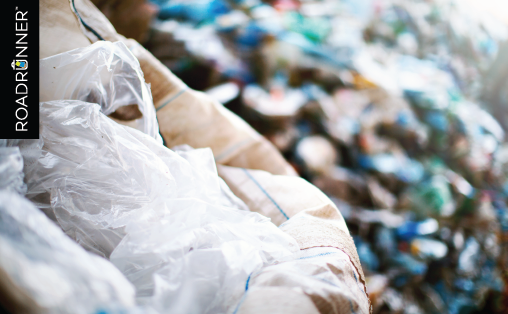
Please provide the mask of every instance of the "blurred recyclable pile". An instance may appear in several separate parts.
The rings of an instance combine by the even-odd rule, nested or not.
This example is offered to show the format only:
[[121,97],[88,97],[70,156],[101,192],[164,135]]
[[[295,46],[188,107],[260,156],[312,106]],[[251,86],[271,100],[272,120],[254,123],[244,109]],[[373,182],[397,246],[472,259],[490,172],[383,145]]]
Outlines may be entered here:
[[160,7],[158,20],[153,24],[146,47],[192,88],[203,90],[241,116],[277,146],[300,174],[328,194],[339,207],[355,240],[363,268],[368,277],[368,289],[376,313],[506,313],[508,309],[508,143],[504,141],[508,123],[508,26],[469,6],[467,1],[423,0],[262,1],[258,0],[151,0]]

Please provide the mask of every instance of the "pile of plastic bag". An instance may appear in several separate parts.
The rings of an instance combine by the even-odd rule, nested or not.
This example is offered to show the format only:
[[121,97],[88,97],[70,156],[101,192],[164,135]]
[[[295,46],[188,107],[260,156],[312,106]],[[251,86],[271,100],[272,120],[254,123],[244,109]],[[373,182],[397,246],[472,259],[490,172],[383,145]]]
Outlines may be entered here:
[[153,26],[146,47],[191,87],[204,90],[240,115],[271,141],[303,176],[331,197],[343,214],[354,237],[376,313],[472,313],[480,310],[500,314],[508,308],[508,206],[508,154],[505,92],[508,72],[506,54],[508,26],[460,1],[236,1],[215,0],[205,1],[156,0],[160,10],[159,19]]
[[[122,43],[99,42],[86,48],[82,48],[41,60],[41,76],[50,78],[44,91],[50,100],[40,103],[40,140],[2,140],[0,150],[0,171],[3,179],[0,196],[0,236],[5,284],[12,288],[13,300],[22,301],[30,312],[68,313],[78,309],[83,313],[231,313],[236,309],[245,291],[245,283],[251,274],[263,267],[288,258],[299,251],[296,241],[278,228],[267,218],[246,209],[246,205],[234,195],[222,179],[218,177],[213,155],[210,149],[193,149],[185,145],[171,150],[163,146],[152,131],[158,126],[154,115],[146,114],[154,110],[137,61]],[[119,124],[105,115],[125,105],[136,105],[143,114],[143,120],[133,125],[142,131]],[[53,85],[51,71],[70,78]],[[84,102],[93,96],[97,103]],[[45,287],[42,282],[49,282],[53,287]]]

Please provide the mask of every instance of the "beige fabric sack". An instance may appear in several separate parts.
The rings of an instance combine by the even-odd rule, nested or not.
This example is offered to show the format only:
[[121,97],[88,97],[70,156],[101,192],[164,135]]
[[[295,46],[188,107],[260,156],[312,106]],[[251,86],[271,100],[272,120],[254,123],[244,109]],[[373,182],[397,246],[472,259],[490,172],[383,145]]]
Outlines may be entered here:
[[40,45],[39,46],[39,58],[41,59],[63,52],[74,49],[89,46],[90,42],[86,36],[81,31],[79,22],[70,10],[69,1],[63,0],[45,0],[40,1],[39,10],[40,15],[39,28]]
[[[331,272],[331,276],[340,277],[339,281],[349,287],[354,284],[360,288],[355,290],[345,299],[340,298],[341,290],[334,291],[333,285],[320,288],[316,282],[302,279],[296,280],[298,276],[292,271],[286,270],[284,264],[266,267],[262,272],[269,272],[261,286],[267,286],[298,287],[304,289],[306,295],[312,295],[312,299],[320,313],[366,313],[370,311],[369,301],[366,291],[365,278],[353,240],[349,234],[345,221],[335,205],[326,195],[313,185],[301,178],[289,176],[273,175],[265,171],[230,167],[218,165],[219,174],[229,186],[235,195],[245,202],[250,209],[270,218],[282,230],[295,238],[303,255],[318,248],[341,253],[347,263],[339,264],[340,260],[326,258],[318,256],[309,265],[302,262],[295,262],[303,273],[315,271],[317,273]],[[354,300],[356,305],[351,308],[340,304],[348,304]],[[249,298],[256,298],[265,292],[256,292]],[[280,276],[269,270],[276,269],[281,272]],[[343,277],[338,276],[345,273],[350,275]],[[259,308],[259,313],[267,309]],[[273,307],[275,313],[278,307]]]
[[363,285],[358,279],[359,274],[350,262],[348,255],[339,249],[326,247],[302,250],[286,261],[263,268],[260,272],[251,274],[246,284],[246,290],[243,298],[238,306],[238,313],[300,313],[304,314],[319,313],[349,314],[358,313],[370,313],[369,300]]
[[225,166],[218,165],[218,172],[235,194],[246,203],[250,210],[258,212],[272,219],[272,222],[279,225],[285,222],[292,217],[304,210],[315,212],[320,212],[319,216],[326,218],[330,218],[336,221],[338,228],[344,232],[348,233],[348,229],[342,216],[334,204],[324,193],[304,179],[297,177],[278,175],[272,175],[270,172]]

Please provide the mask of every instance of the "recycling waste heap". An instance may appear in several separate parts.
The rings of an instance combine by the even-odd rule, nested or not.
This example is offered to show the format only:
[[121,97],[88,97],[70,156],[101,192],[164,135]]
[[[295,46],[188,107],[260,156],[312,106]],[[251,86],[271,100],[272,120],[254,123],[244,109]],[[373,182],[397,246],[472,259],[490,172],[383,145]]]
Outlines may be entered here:
[[128,1],[110,0],[41,0],[40,5],[40,136],[39,140],[0,140],[0,310],[10,313],[502,313],[508,312],[508,146],[504,140],[508,122],[508,26],[465,1],[437,0],[345,0],[339,1],[179,0]]

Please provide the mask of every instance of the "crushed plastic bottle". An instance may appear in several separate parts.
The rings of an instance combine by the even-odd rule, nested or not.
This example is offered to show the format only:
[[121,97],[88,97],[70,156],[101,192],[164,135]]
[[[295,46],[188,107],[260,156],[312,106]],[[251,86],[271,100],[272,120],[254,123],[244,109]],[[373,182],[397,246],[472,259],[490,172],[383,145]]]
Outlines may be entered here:
[[425,238],[417,238],[412,240],[410,244],[410,249],[412,254],[422,259],[433,259],[438,260],[444,258],[448,252],[447,246],[443,243],[439,241],[431,239]]

